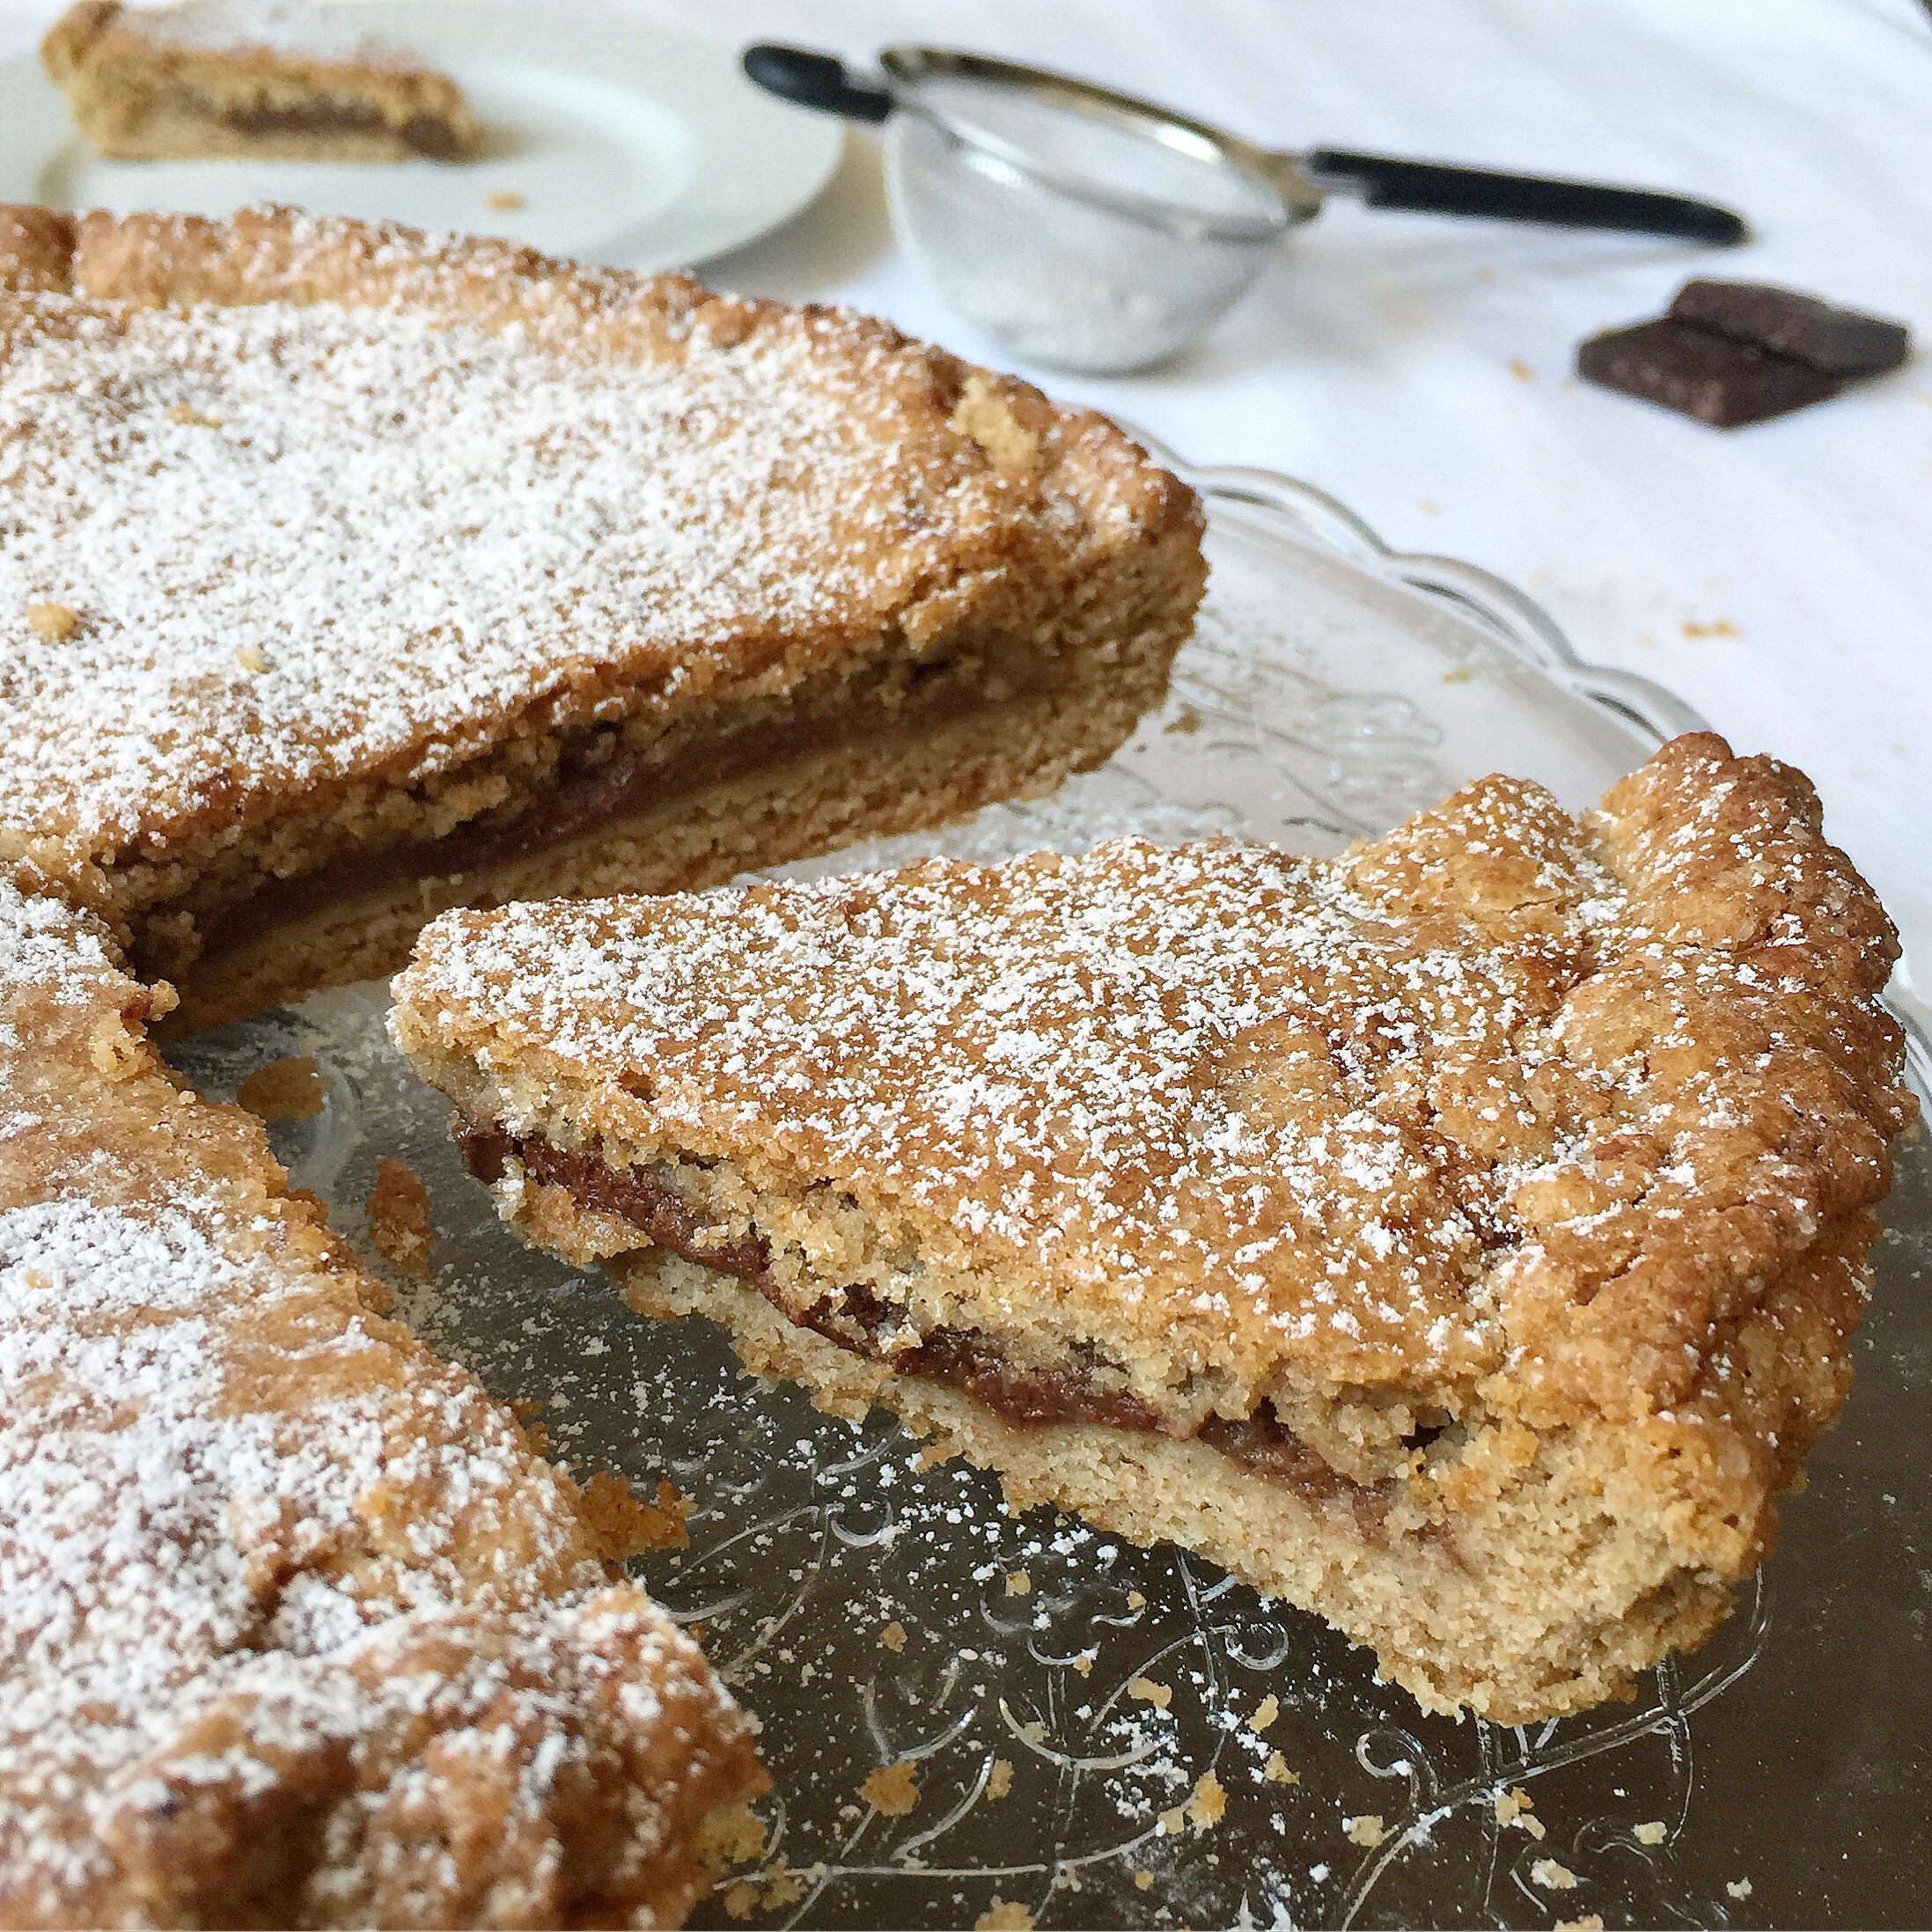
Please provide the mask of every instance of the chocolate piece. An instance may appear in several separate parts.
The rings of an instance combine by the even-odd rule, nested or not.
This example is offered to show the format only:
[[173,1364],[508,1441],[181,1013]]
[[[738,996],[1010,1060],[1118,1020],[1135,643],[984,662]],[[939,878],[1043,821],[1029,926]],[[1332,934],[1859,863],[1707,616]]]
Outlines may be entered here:
[[1586,380],[1660,404],[1719,428],[1736,427],[1780,415],[1835,395],[1842,386],[1839,378],[1808,364],[1778,355],[1683,321],[1665,318],[1599,334],[1583,342],[1577,350],[1576,371]]
[[1818,298],[1767,284],[1694,278],[1686,283],[1671,303],[1670,317],[1798,361],[1840,378],[1870,377],[1901,367],[1910,354],[1911,334],[1906,325],[1832,305]]

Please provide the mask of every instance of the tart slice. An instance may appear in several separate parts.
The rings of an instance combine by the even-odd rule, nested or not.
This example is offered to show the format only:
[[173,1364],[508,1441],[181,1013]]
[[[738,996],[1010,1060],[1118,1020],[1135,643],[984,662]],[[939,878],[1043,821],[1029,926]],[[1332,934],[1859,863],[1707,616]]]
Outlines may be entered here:
[[850,314],[716,298],[687,280],[576,267],[509,246],[268,209],[226,221],[0,210],[0,857],[29,856],[66,896],[106,917],[141,971],[180,985],[183,1025],[236,1017],[300,990],[395,969],[430,914],[476,900],[693,886],[871,834],[932,824],[1103,760],[1158,700],[1205,581],[1194,498],[1112,427]]
[[202,1102],[166,1076],[143,1033],[167,995],[128,978],[98,922],[0,881],[0,1924],[83,1926],[676,1924],[748,1830],[744,1802],[764,1788],[746,1720],[716,1683],[695,1645],[605,1560],[634,1504],[595,1484],[588,1494],[533,1453],[510,1413],[379,1312],[385,1297],[275,1164],[252,1115]]
[[346,26],[331,0],[179,0],[159,6],[129,7],[116,0],[77,0],[48,33],[42,43],[42,62],[88,141],[105,158],[120,160],[240,158],[356,163],[461,159],[480,148],[483,132],[456,83],[406,50]]
[[601,1260],[640,1311],[724,1321],[753,1370],[795,1377],[840,1414],[878,1401],[1003,1477],[1016,1502],[1053,1502],[1140,1541],[1171,1539],[1333,1621],[1425,1705],[1527,1722],[1624,1693],[1634,1671],[1708,1634],[1773,1542],[1778,1496],[1842,1400],[1891,1137],[1909,1120],[1897,1027],[1876,1003],[1896,942],[1871,893],[1818,832],[1816,797],[1797,773],[1701,736],[1676,741],[1580,820],[1535,786],[1492,777],[1333,863],[1221,841],[1164,849],[1134,841],[989,867],[937,861],[886,877],[445,915],[397,982],[393,1032],[421,1072],[456,1100],[469,1162],[516,1227],[578,1264]]

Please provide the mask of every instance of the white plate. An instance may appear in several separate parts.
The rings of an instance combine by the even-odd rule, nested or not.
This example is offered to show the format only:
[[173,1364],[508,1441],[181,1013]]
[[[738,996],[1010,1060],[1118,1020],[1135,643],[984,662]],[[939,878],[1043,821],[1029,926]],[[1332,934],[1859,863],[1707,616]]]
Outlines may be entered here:
[[[64,208],[158,209],[220,217],[254,200],[283,201],[317,211],[503,236],[548,252],[648,271],[685,266],[743,244],[789,217],[817,193],[838,163],[843,135],[837,122],[774,99],[743,77],[733,45],[615,11],[518,0],[332,0],[332,11],[428,57],[462,85],[490,132],[485,154],[474,162],[344,165],[238,161],[117,163],[101,160],[81,136],[33,54],[0,63],[0,199]],[[492,208],[491,196],[521,196],[515,209]]]

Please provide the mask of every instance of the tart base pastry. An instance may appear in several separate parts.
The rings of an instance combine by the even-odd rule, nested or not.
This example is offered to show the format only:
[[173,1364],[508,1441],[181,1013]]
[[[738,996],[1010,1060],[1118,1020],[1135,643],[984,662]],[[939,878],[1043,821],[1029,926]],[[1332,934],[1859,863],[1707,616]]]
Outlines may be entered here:
[[158,7],[129,7],[116,0],[77,0],[48,33],[42,43],[42,62],[88,141],[106,158],[135,161],[227,158],[360,163],[462,159],[481,147],[483,131],[455,82],[407,51],[340,26],[327,0],[180,0]]
[[878,1403],[1003,1476],[1016,1502],[1053,1502],[1138,1540],[1172,1539],[1337,1624],[1426,1706],[1526,1723],[1626,1693],[1634,1672],[1708,1634],[1774,1539],[1778,1497],[1844,1398],[1892,1137],[1911,1119],[1898,1029],[1877,1002],[1897,944],[1870,892],[1819,833],[1816,797],[1799,774],[1704,736],[1678,740],[1579,819],[1535,786],[1495,777],[1332,863],[1223,841],[1032,858],[663,899],[452,914],[430,925],[397,987],[393,1030],[421,1072],[456,1100],[469,1163],[526,1238],[580,1264],[600,1260],[643,1313],[722,1319],[753,1370],[797,1378],[836,1413]]
[[0,1921],[9,1925],[666,1925],[679,1923],[717,1864],[756,1842],[745,1803],[764,1789],[750,1730],[689,1639],[606,1561],[596,1500],[534,1454],[511,1414],[380,1312],[386,1295],[288,1183],[252,1115],[202,1102],[167,1076],[143,1035],[170,995],[128,978],[99,922],[0,883]]
[[1204,584],[1198,504],[1112,426],[850,314],[716,298],[691,282],[558,263],[508,245],[259,209],[223,222],[0,209],[0,861],[24,857],[112,927],[139,971],[180,987],[180,1027],[216,1024],[308,989],[395,968],[422,921],[448,906],[522,896],[698,886],[844,841],[938,822],[1103,761],[1159,700]]

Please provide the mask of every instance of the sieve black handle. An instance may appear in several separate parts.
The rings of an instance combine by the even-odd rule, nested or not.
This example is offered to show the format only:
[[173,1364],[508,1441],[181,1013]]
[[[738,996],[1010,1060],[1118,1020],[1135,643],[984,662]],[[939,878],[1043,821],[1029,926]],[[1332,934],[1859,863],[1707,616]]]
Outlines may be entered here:
[[773,94],[802,106],[857,121],[876,123],[885,121],[894,109],[893,98],[885,87],[853,82],[842,62],[835,56],[784,44],[758,43],[747,48],[741,57],[742,69],[752,81]]
[[1320,148],[1297,158],[1300,165],[1320,187],[1358,194],[1371,207],[1660,235],[1733,246],[1750,239],[1750,229],[1739,215],[1717,204],[1677,195]]

